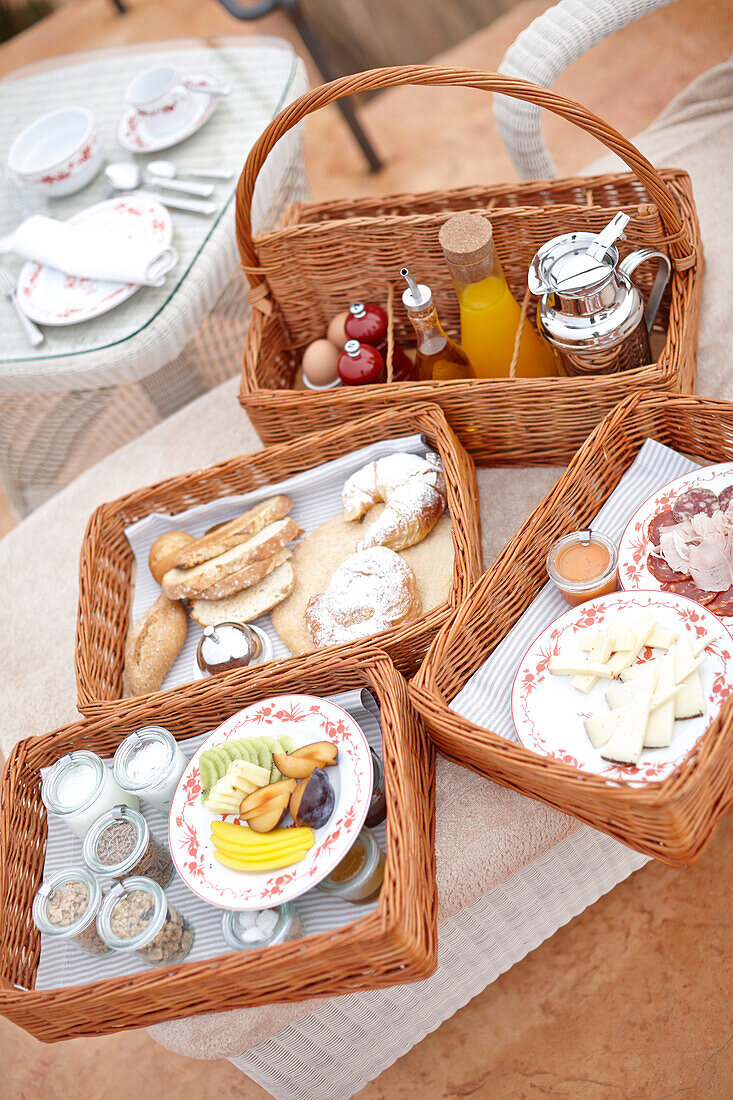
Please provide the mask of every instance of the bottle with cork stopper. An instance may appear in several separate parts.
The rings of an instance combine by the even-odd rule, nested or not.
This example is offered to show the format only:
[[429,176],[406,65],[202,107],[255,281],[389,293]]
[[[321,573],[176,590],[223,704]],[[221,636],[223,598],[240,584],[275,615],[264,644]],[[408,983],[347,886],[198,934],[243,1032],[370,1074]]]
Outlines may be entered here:
[[446,333],[440,323],[430,287],[417,283],[408,268],[404,267],[399,272],[409,286],[403,293],[402,299],[417,337],[417,352],[415,367],[418,380],[450,380],[475,378],[474,372],[464,351]]
[[[462,345],[477,376],[485,378],[509,378],[521,311],[508,286],[494,245],[492,224],[489,219],[479,214],[465,212],[452,217],[440,228],[439,239],[454,285],[460,308]],[[539,336],[525,317],[522,323],[521,338],[515,372],[516,377],[544,377],[557,375],[555,355],[549,344]]]

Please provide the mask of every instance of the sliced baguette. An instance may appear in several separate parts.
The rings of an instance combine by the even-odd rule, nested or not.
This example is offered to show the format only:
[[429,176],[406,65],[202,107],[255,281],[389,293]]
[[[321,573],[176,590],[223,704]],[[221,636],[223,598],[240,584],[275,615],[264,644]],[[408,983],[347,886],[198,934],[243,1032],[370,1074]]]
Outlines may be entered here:
[[196,599],[202,598],[204,590],[215,584],[223,578],[240,571],[256,562],[266,561],[303,532],[290,516],[269,525],[246,541],[209,560],[189,569],[174,568],[164,575],[162,584],[163,592],[171,599],[189,598]]
[[290,549],[284,548],[273,555],[268,559],[256,562],[235,573],[230,574],[202,591],[200,598],[206,600],[216,600],[231,596],[256,584],[293,556]]
[[202,626],[215,625],[225,622],[245,623],[256,619],[284,600],[292,592],[295,581],[295,574],[291,561],[286,561],[258,583],[232,596],[223,599],[213,600],[197,599],[190,604],[191,618]]
[[284,495],[278,495],[261,502],[234,519],[218,525],[183,549],[176,557],[175,566],[184,569],[189,569],[219,556],[229,549],[244,542],[271,524],[285,517],[292,508],[292,501]]

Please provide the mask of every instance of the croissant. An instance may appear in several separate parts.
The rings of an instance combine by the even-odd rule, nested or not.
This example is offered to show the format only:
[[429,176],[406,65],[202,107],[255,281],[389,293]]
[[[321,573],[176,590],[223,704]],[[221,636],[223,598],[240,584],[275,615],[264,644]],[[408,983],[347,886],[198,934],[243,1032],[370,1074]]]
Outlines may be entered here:
[[368,529],[362,547],[385,546],[395,551],[401,550],[420,542],[428,535],[440,518],[446,506],[446,487],[439,456],[429,453],[425,458],[409,453],[396,453],[369,463],[350,477],[345,483],[342,498],[345,520],[352,521],[359,519],[377,503],[385,502],[386,506],[379,517]]

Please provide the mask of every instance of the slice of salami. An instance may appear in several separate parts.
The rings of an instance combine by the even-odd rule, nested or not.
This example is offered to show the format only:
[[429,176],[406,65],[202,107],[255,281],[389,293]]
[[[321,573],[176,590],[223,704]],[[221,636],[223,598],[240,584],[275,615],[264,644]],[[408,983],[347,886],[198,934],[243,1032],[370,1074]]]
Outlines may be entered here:
[[708,489],[702,488],[693,488],[677,497],[673,506],[673,513],[677,522],[681,522],[703,512],[711,516],[720,506],[717,494]]
[[726,616],[733,616],[733,586],[724,592],[717,593],[715,598],[709,606],[710,610],[719,615]]
[[689,578],[689,574],[681,573],[674,571],[663,557],[653,552],[650,552],[647,559],[647,568],[652,575],[660,582],[666,582],[683,581]]
[[724,489],[719,495],[719,505],[722,511],[726,511],[733,500],[733,484]]
[[677,522],[671,510],[666,510],[653,518],[649,523],[648,532],[649,539],[654,546],[658,547],[660,543],[660,535],[661,529],[665,527],[674,526]]
[[681,581],[661,582],[660,586],[663,590],[672,592],[678,595],[686,597],[705,606],[710,605],[716,597],[721,594],[714,592],[706,592],[699,589],[690,578]]

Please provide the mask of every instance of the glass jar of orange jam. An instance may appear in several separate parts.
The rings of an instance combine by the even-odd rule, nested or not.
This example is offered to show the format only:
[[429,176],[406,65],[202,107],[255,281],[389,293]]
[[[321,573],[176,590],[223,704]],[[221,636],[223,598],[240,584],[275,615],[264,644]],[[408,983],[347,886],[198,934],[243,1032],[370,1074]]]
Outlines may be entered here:
[[603,534],[589,529],[565,535],[553,545],[547,557],[546,567],[549,576],[565,600],[573,606],[616,590],[618,577],[618,556],[615,544]]

